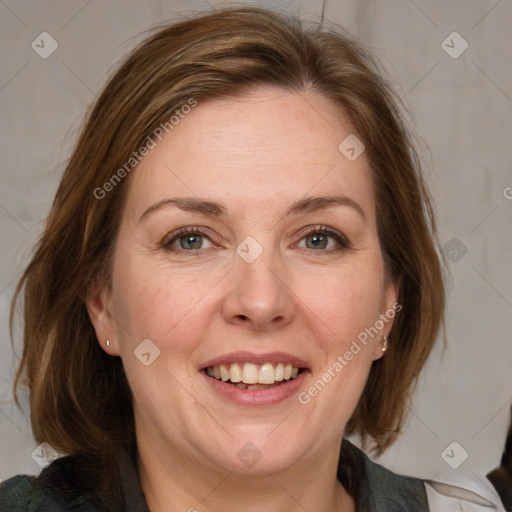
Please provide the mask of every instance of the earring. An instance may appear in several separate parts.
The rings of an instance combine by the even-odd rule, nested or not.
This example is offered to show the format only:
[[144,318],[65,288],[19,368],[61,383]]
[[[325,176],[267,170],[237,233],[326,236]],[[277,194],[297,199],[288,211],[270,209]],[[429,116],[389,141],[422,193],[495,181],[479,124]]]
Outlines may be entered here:
[[107,338],[106,342],[106,346],[109,347],[110,347],[110,342]]
[[383,343],[382,352],[385,352],[387,350],[388,342],[388,338],[385,336],[383,336]]

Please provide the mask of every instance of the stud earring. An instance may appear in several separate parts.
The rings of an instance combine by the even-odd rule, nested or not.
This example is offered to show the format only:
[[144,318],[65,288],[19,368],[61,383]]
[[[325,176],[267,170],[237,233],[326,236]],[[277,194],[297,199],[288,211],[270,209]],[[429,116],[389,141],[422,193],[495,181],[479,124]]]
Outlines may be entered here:
[[388,342],[388,338],[385,336],[383,336],[383,343],[382,352],[385,352],[387,350]]
[[109,347],[110,347],[110,342],[107,338],[106,342],[106,346]]

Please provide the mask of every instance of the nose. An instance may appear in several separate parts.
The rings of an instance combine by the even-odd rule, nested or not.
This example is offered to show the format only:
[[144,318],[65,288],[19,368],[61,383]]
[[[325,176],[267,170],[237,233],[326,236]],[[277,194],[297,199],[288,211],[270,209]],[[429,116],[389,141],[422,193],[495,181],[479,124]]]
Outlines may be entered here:
[[265,257],[265,250],[254,262],[248,263],[241,258],[237,257],[233,271],[229,273],[229,284],[222,309],[222,313],[226,321],[231,324],[247,326],[256,331],[274,330],[283,327],[293,321],[296,309],[293,292],[287,282],[285,269],[272,260],[272,256]]

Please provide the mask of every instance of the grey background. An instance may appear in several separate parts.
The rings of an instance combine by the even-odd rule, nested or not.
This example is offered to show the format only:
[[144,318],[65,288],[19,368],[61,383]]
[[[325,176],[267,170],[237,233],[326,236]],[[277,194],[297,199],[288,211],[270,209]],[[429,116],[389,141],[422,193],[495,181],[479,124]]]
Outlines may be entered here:
[[[332,0],[326,4],[325,17],[344,26],[372,48],[399,85],[401,94],[413,113],[415,129],[423,140],[421,150],[427,165],[427,177],[436,199],[442,242],[457,250],[458,261],[450,263],[453,278],[448,305],[448,349],[443,354],[440,345],[435,349],[418,388],[405,433],[379,461],[396,471],[422,477],[450,480],[466,473],[478,479],[498,463],[503,446],[512,395],[512,274],[511,270],[512,234],[510,223],[512,212],[512,129],[512,1],[444,1],[396,0],[382,1]],[[0,480],[18,473],[38,473],[41,467],[30,456],[36,446],[31,436],[26,404],[22,413],[13,405],[11,383],[20,348],[18,327],[17,355],[12,352],[8,329],[8,309],[15,282],[43,225],[64,163],[86,109],[99,92],[111,67],[143,37],[143,31],[165,20],[173,21],[185,14],[230,3],[198,0],[176,1],[47,1],[0,0],[0,144],[1,172],[0,211]],[[321,0],[258,3],[277,6],[316,19],[321,11]],[[455,30],[470,44],[466,51],[455,60],[443,50],[441,43]],[[58,50],[43,60],[30,45],[45,30],[58,42]],[[470,456],[456,471],[440,455],[455,440]],[[455,460],[463,454],[458,447],[451,454]],[[459,50],[459,42],[447,42]],[[460,257],[463,245],[468,252]]]

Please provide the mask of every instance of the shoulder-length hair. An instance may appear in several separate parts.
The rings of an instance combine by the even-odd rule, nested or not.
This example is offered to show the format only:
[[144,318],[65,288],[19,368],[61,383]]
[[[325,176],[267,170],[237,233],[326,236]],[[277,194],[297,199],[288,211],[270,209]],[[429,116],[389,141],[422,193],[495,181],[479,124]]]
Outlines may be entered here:
[[23,295],[24,348],[15,383],[15,393],[24,382],[29,388],[32,426],[36,441],[50,443],[56,450],[85,457],[94,467],[105,492],[113,488],[110,460],[118,446],[134,446],[135,434],[131,396],[120,358],[108,356],[99,345],[85,305],[86,292],[94,281],[109,284],[113,250],[131,169],[125,166],[154,133],[187,103],[220,96],[228,98],[240,95],[257,85],[270,85],[292,92],[314,91],[336,103],[349,118],[365,146],[374,187],[378,234],[387,274],[399,284],[399,302],[402,307],[393,324],[387,356],[374,362],[364,391],[345,432],[360,434],[364,443],[380,454],[394,441],[405,421],[407,404],[444,320],[445,294],[445,261],[439,248],[434,210],[412,136],[401,112],[400,100],[375,58],[341,29],[306,23],[295,17],[260,8],[221,9],[163,27],[141,43],[116,70],[89,112],[61,180],[43,234],[15,292],[11,312],[11,332],[15,305]]

